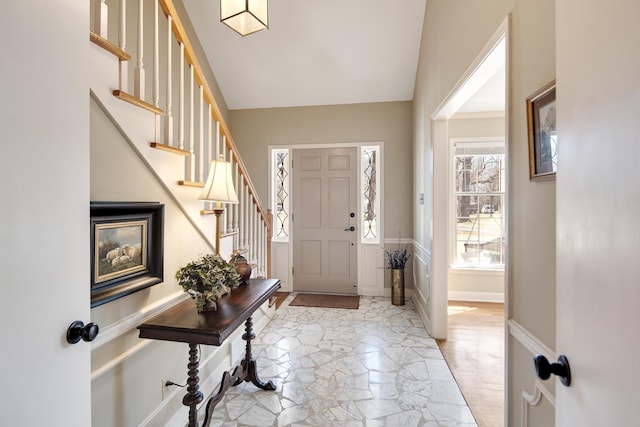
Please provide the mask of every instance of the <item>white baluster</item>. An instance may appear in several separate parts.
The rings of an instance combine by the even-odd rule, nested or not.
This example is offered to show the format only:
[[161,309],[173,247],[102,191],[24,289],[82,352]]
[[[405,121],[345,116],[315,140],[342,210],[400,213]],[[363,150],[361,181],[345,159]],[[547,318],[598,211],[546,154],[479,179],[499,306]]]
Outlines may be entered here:
[[195,152],[194,129],[194,102],[195,104],[194,95],[194,69],[193,65],[189,65],[190,76],[189,85],[190,90],[189,107],[189,149],[190,155],[188,161],[187,170],[187,174],[189,181],[195,182]]
[[[211,164],[212,158],[213,141],[212,140],[212,108],[210,104],[208,104],[208,118],[207,120],[208,124],[208,128],[207,151],[207,160],[206,164],[208,169],[209,165]],[[205,176],[209,174],[207,169],[207,173]]]
[[178,122],[179,120],[178,129],[178,145],[181,150],[184,150],[184,44],[180,42],[179,46],[180,50],[179,61],[179,115]]
[[[232,233],[233,231],[233,222],[235,207],[236,206],[231,204],[228,206],[227,213],[227,222],[226,227],[227,233]],[[234,152],[230,150],[229,155],[229,162],[232,166],[234,162]],[[232,170],[232,183],[233,181],[233,168]]]
[[199,182],[204,182],[204,174],[203,170],[204,162],[204,107],[203,90],[203,86],[199,85],[199,135],[198,156],[198,160]]
[[105,39],[108,37],[107,28],[108,30],[108,7],[105,0],[96,0],[94,15],[94,33]]
[[216,145],[215,158],[217,159],[221,153],[220,148],[221,135],[220,132],[220,124],[217,120],[216,122]]
[[244,236],[245,232],[244,225],[244,218],[246,210],[245,201],[245,190],[244,181],[241,179],[238,195],[239,195],[239,219],[238,242],[238,249],[244,249]]
[[[158,7],[158,1],[154,1],[154,12],[153,45],[153,104],[155,107],[159,107],[159,67],[160,69],[159,60],[159,30]],[[155,141],[159,141],[160,135],[160,121],[161,119],[159,115],[155,115]]]
[[245,228],[246,232],[245,233],[244,248],[248,250],[250,243],[250,221],[251,207],[252,209],[251,202],[251,197],[248,186],[246,186],[245,190],[245,204],[246,208],[245,223]]
[[143,4],[143,0],[138,0],[138,23],[137,36],[138,50],[137,61],[134,76],[134,95],[139,99],[144,100],[145,96],[145,73],[143,61],[143,52],[144,48],[143,39],[144,21]]
[[[119,47],[124,51],[126,51],[126,0],[120,0],[119,21]],[[119,61],[119,89],[126,92],[128,85],[128,61]]]
[[172,17],[168,15],[167,47],[167,82],[166,86],[167,98],[167,104],[165,118],[164,143],[169,146],[173,145],[173,128],[172,105],[172,60],[171,56],[172,30]]
[[[238,203],[233,211],[233,231],[237,232],[240,227],[238,224],[238,218],[240,214],[240,206]],[[240,188],[240,182],[241,184],[240,175],[240,170],[238,167],[238,162],[235,162],[236,180],[236,188]],[[238,244],[240,244],[239,241]]]
[[159,29],[158,6],[158,1],[154,1],[154,44],[153,53],[154,57],[153,70],[153,105],[159,108],[159,80],[160,82],[159,73]]

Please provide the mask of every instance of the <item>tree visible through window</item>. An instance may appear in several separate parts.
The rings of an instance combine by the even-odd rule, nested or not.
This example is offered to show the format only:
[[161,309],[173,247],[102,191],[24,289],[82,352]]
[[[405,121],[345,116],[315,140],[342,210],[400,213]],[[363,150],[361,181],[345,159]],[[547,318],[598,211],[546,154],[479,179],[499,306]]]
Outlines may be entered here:
[[482,143],[456,143],[454,158],[456,214],[455,237],[455,251],[454,266],[465,267],[498,268],[504,267],[504,149],[501,145]]

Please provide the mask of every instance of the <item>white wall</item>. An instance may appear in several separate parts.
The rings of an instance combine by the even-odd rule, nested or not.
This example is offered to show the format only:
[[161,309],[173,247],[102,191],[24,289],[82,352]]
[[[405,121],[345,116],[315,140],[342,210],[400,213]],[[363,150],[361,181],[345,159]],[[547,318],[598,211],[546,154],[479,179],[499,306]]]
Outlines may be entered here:
[[14,426],[57,426],[86,427],[90,424],[89,344],[82,342],[71,347],[65,340],[66,330],[73,320],[89,321],[89,210],[89,133],[87,39],[88,3],[69,0],[50,2],[24,0],[17,2],[4,2],[0,16],[2,112],[0,116],[1,139],[0,176],[2,199],[0,206],[0,290],[0,318],[2,325],[1,377],[4,384],[0,404],[1,424]]

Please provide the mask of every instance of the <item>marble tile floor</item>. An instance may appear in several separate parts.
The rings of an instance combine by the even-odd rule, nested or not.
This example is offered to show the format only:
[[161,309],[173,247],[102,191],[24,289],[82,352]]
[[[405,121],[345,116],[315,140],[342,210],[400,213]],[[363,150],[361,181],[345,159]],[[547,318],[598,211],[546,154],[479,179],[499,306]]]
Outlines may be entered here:
[[429,337],[411,301],[402,306],[393,306],[389,298],[361,297],[359,310],[294,307],[288,305],[295,295],[291,293],[276,312],[275,316],[252,343],[252,352],[258,363],[258,375],[264,381],[273,380],[277,386],[277,391],[262,391],[249,382],[232,387],[215,409],[211,425],[217,427],[263,426],[326,427],[330,426],[371,427],[476,426],[474,419],[434,339]]

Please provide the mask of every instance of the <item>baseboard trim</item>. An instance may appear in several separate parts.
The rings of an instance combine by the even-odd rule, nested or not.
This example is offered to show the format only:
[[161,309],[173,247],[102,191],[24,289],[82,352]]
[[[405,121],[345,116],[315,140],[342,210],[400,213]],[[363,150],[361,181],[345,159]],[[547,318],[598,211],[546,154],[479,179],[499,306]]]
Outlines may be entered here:
[[449,290],[448,293],[448,300],[459,301],[486,302],[499,303],[504,303],[505,299],[504,297],[504,293],[480,292],[458,291],[453,291]]

